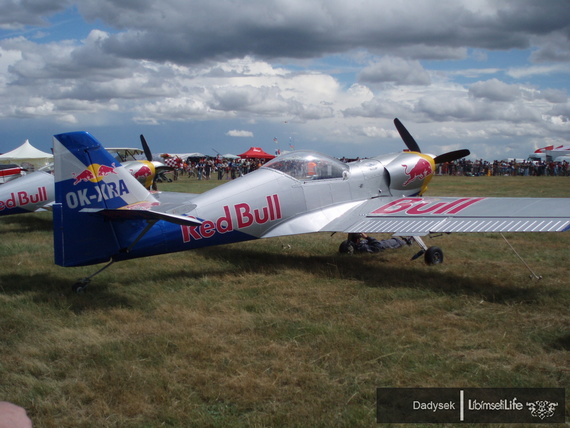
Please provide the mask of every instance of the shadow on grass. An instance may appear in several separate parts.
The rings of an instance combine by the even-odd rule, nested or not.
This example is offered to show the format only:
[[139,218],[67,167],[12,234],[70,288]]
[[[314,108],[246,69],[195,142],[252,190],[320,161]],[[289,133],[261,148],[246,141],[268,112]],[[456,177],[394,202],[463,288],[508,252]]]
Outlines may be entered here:
[[[225,266],[215,270],[207,270],[207,276],[211,277],[260,273],[266,275],[274,275],[289,269],[300,270],[325,279],[357,280],[372,288],[406,288],[431,291],[451,295],[476,296],[486,301],[501,304],[533,304],[545,297],[557,297],[557,290],[521,287],[510,284],[499,284],[493,279],[482,279],[479,273],[472,278],[461,276],[434,267],[429,270],[419,269],[412,263],[407,262],[406,255],[402,254],[402,265],[395,267],[392,261],[382,265],[383,258],[382,254],[345,256],[338,254],[327,256],[303,255],[287,253],[270,253],[266,249],[240,248],[229,246],[219,246],[195,250],[201,257],[216,261]],[[84,296],[77,295],[70,289],[75,280],[54,275],[28,275],[0,274],[0,293],[9,294],[17,294],[25,292],[35,292],[34,302],[60,300],[75,312],[104,308],[131,307],[137,304],[115,286],[107,286],[100,277],[96,277]],[[189,269],[168,272],[168,278],[186,280],[204,277],[204,271]],[[156,266],[148,267],[146,279],[153,281],[159,281],[165,278],[165,272]],[[132,285],[136,280],[127,276],[116,279],[126,285]]]
[[381,254],[370,255],[366,254],[350,256],[337,255],[327,256],[294,255],[285,253],[273,254],[253,249],[241,249],[237,251],[229,247],[219,247],[199,250],[204,258],[228,262],[235,266],[235,273],[262,272],[266,274],[276,274],[285,269],[303,270],[314,275],[319,275],[325,278],[335,278],[362,281],[366,286],[376,288],[410,288],[428,290],[453,295],[462,295],[477,296],[487,301],[500,304],[523,303],[535,303],[546,293],[557,293],[556,291],[533,288],[524,288],[508,285],[498,284],[491,279],[481,280],[481,277],[467,278],[439,270],[436,265],[429,273],[406,264],[396,267],[386,264],[377,263],[383,259]]
[[53,231],[53,222],[51,216],[41,216],[30,214],[22,214],[20,215],[14,215],[1,218],[1,220],[4,225],[11,225],[10,232],[18,233],[32,231],[30,230],[39,231]]
[[552,343],[550,347],[553,349],[557,350],[566,351],[570,351],[570,334],[569,334],[559,338]]
[[1,274],[0,279],[0,294],[13,295],[30,294],[33,302],[38,305],[47,304],[51,306],[58,306],[67,308],[77,314],[87,311],[100,309],[121,308],[128,308],[134,305],[127,296],[117,293],[115,289],[101,282],[93,285],[98,288],[96,293],[87,293],[83,295],[79,295],[72,291],[71,287],[74,281],[47,274],[24,275],[10,274]]

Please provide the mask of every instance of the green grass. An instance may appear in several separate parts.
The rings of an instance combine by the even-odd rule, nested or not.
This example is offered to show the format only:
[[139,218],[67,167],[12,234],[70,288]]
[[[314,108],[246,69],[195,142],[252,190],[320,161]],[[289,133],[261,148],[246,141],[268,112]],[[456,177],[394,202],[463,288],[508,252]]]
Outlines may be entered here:
[[[536,282],[498,234],[457,234],[427,240],[445,250],[445,263],[431,268],[409,258],[417,250],[406,248],[380,254],[345,257],[336,254],[342,235],[316,234],[248,242],[118,263],[96,277],[85,295],[75,295],[70,288],[76,279],[94,272],[94,267],[62,268],[54,265],[49,212],[0,218],[2,269],[0,273],[0,398],[24,406],[38,427],[272,426],[327,427],[375,426],[375,389],[379,387],[566,387],[570,382],[570,347],[569,234],[506,234],[508,240],[543,279]],[[570,197],[567,177],[435,177],[430,186],[430,195]],[[199,193],[219,183],[184,179],[161,185],[163,190]]]

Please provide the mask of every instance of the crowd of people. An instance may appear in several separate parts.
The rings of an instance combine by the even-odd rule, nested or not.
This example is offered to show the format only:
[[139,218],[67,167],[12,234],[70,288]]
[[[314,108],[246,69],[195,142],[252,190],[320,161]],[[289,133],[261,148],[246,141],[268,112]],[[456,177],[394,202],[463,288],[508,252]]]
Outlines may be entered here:
[[165,164],[174,168],[174,179],[176,180],[180,176],[186,176],[200,180],[209,180],[215,178],[219,180],[228,180],[233,179],[251,172],[259,168],[265,163],[265,159],[227,159],[219,157],[213,158],[188,158],[184,160],[178,157],[169,157],[164,159]]
[[[457,161],[437,165],[436,175],[481,176],[570,176],[569,162],[517,160],[501,161],[495,160],[491,162],[482,159],[472,160],[461,159]],[[180,176],[186,176],[200,180],[208,180],[212,179],[223,180],[231,180],[256,170],[267,162],[263,159],[240,159],[208,158],[190,158],[183,160],[178,157],[169,157],[164,160],[166,164],[173,167],[175,180]],[[344,157],[341,161],[348,162]]]
[[439,165],[436,174],[443,175],[489,176],[570,176],[569,162],[565,161],[561,162],[520,160],[500,161],[496,160],[492,162],[486,161],[481,159],[474,161],[462,159],[454,162]]

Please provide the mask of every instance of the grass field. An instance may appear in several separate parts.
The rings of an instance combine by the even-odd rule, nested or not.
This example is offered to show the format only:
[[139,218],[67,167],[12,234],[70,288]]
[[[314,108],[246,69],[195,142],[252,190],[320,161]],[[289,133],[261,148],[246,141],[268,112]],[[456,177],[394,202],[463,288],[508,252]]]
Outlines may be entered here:
[[[26,408],[36,427],[222,427],[257,426],[338,427],[375,426],[376,387],[565,387],[570,384],[570,265],[568,261],[570,234],[507,234],[507,239],[543,280],[531,280],[525,267],[498,234],[456,234],[426,241],[445,250],[445,264],[431,267],[409,259],[418,249],[404,248],[376,255],[339,256],[337,248],[344,235],[316,234],[264,240],[118,263],[95,278],[85,295],[72,294],[71,284],[94,271],[94,267],[62,268],[54,265],[50,212],[1,218],[0,329],[0,400],[12,401]],[[570,197],[568,177],[436,177],[430,186],[429,195]],[[163,185],[161,189],[199,193],[219,183],[185,179]]]

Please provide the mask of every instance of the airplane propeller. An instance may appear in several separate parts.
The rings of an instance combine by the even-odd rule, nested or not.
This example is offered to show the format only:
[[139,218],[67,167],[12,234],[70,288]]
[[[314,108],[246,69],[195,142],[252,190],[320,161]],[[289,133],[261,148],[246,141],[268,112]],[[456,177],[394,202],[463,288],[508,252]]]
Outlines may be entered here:
[[148,144],[143,134],[141,134],[140,137],[141,143],[146,157],[149,162],[152,162],[152,153]]
[[[419,146],[415,140],[399,119],[395,118],[394,123],[402,139],[410,151],[413,151],[421,153]],[[434,163],[437,164],[449,162],[469,156],[470,152],[467,148],[459,150],[449,152],[439,155],[434,158]]]
[[399,119],[395,118],[394,123],[402,139],[410,151],[421,152],[419,146],[416,142],[412,136],[400,121]]
[[[157,164],[157,162],[154,162],[155,168],[155,174],[153,178],[152,185],[151,185],[153,190],[157,190],[157,180],[160,174],[165,171],[172,170],[172,168],[161,164]],[[141,134],[140,139],[144,152],[148,162],[153,162],[152,152],[143,134]]]
[[443,163],[449,162],[469,156],[470,152],[468,149],[460,149],[462,150],[458,150],[445,153],[441,155],[436,156],[434,159],[434,163],[438,164]]

